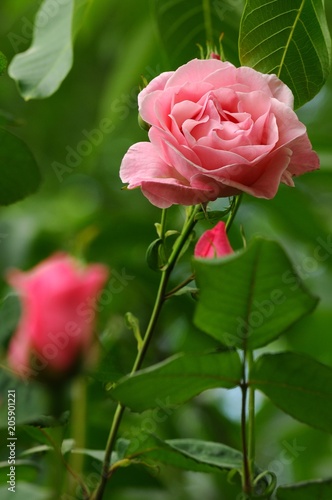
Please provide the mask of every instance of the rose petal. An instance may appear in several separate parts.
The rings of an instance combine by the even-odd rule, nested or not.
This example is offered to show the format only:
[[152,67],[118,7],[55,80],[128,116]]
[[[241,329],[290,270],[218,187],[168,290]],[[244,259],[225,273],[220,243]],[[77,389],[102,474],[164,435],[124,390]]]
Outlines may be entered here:
[[131,147],[123,158],[120,169],[120,174],[121,180],[125,183],[129,183],[128,188],[131,189],[140,186],[143,181],[150,180],[156,178],[173,178],[177,176],[176,171],[165,162],[163,161],[154,145],[148,142],[140,142]]

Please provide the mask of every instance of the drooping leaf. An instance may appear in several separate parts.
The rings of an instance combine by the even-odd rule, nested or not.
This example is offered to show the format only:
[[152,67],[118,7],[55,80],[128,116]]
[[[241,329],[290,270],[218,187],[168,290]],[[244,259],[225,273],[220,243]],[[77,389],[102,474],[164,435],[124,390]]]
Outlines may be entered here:
[[41,179],[39,170],[33,155],[25,143],[17,137],[9,132],[0,128],[0,175],[1,179],[0,186],[0,204],[5,205],[15,202],[35,192],[40,185]]
[[176,407],[207,389],[218,387],[231,388],[239,384],[241,377],[241,362],[239,356],[236,352],[229,351],[227,352],[217,352],[199,355],[187,354],[174,357],[138,372],[132,376],[127,376],[120,380],[110,392],[111,397],[117,400],[134,411],[140,412],[150,408],[163,407]]
[[189,2],[185,0],[170,0],[166,2],[162,0],[155,0],[155,11],[161,40],[171,67],[170,69],[174,69],[199,55],[198,43],[204,50],[207,42],[219,48],[219,37],[223,34],[222,44],[226,59],[238,65],[238,56],[237,43],[242,5],[242,1],[234,3],[230,0],[225,0],[221,2],[206,0],[193,0]]
[[266,0],[247,0],[242,18],[239,43],[241,64],[252,67],[263,73],[275,73],[290,87],[294,95],[296,108],[304,104],[317,94],[325,82],[330,71],[331,59],[331,40],[328,30],[323,0],[280,0],[276,1]]
[[194,319],[195,324],[202,330],[219,340],[226,345],[253,349],[264,346],[276,338],[304,315],[312,311],[318,301],[306,290],[294,271],[289,259],[278,243],[272,241],[256,238],[246,249],[224,258],[208,259],[196,259],[194,263],[198,287],[200,291],[198,304]]
[[278,500],[313,500],[317,499],[322,500],[330,500],[332,497],[332,479],[325,480],[321,480],[304,482],[287,486],[280,486],[277,490],[276,494]]
[[267,354],[262,356],[257,360],[251,373],[250,384],[261,391],[282,410],[296,419],[313,427],[327,432],[332,433],[332,368],[321,363],[305,355],[288,352],[274,354]]
[[25,100],[46,98],[54,93],[59,87],[73,65],[73,38],[82,20],[82,9],[88,0],[69,0],[65,2],[55,2],[51,0],[44,0],[36,15],[32,44],[28,50],[15,56],[9,66],[9,75],[17,82],[20,93]]

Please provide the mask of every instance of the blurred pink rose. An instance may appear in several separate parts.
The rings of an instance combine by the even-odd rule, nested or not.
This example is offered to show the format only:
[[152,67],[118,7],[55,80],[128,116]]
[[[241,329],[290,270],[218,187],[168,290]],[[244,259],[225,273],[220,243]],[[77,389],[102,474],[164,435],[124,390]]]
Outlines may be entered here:
[[59,377],[64,376],[75,369],[84,356],[88,355],[91,346],[94,323],[90,316],[88,321],[83,312],[91,301],[95,300],[107,280],[108,272],[106,266],[97,264],[89,265],[84,269],[73,259],[65,254],[57,253],[42,262],[33,269],[27,272],[23,272],[16,270],[11,271],[8,276],[8,283],[17,290],[21,300],[22,313],[18,327],[10,343],[8,357],[9,366],[22,377],[37,376],[42,371],[42,377]]
[[220,221],[216,225],[213,229],[205,231],[198,241],[195,247],[194,253],[195,257],[208,258],[212,258],[221,257],[233,253],[233,250],[229,242],[226,232],[226,226],[224,222]]
[[313,152],[305,128],[293,110],[293,96],[289,88],[274,75],[262,74],[248,67],[237,68],[228,62],[223,62],[216,59],[202,60],[195,59],[171,72],[166,72],[153,79],[139,94],[138,99],[140,117],[150,125],[149,134],[150,142],[140,142],[130,147],[121,164],[120,176],[129,189],[141,187],[143,193],[156,207],[165,208],[173,204],[191,205],[245,192],[256,197],[269,198],[274,197],[281,182],[293,187],[292,177],[319,168],[319,160],[317,154]]

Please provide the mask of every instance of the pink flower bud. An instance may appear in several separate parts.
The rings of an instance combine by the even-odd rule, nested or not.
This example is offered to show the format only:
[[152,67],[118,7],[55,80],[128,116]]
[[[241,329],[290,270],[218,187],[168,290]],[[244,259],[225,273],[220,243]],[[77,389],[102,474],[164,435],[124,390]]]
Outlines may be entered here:
[[71,257],[62,253],[57,253],[42,262],[28,272],[13,270],[8,275],[8,283],[17,290],[21,300],[22,312],[18,327],[10,343],[8,355],[9,366],[22,377],[37,377],[42,380],[55,379],[68,376],[74,372],[91,348],[96,312],[96,300],[108,277],[108,271],[105,265],[93,264],[83,268]]
[[194,252],[195,257],[208,258],[212,258],[221,257],[233,253],[233,250],[229,242],[226,232],[226,227],[224,222],[220,221],[213,229],[207,231],[201,236],[196,245]]

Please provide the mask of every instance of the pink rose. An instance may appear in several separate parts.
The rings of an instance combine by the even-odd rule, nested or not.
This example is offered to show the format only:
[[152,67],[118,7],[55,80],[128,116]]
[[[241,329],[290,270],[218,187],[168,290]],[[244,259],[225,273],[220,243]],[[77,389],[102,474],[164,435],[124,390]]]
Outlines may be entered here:
[[319,160],[317,154],[313,152],[305,128],[293,110],[293,96],[289,88],[274,75],[262,74],[248,67],[237,68],[228,62],[223,62],[216,59],[202,60],[195,59],[171,72],[166,72],[153,79],[138,95],[139,112],[143,120],[152,126],[149,130],[149,142],[140,142],[132,146],[125,155],[121,165],[120,176],[129,189],[140,187],[150,202],[163,209],[173,204],[192,205],[246,192],[256,197],[273,198],[281,182],[293,187],[292,177],[319,168]]
[[216,225],[213,229],[205,231],[198,241],[195,247],[194,253],[195,257],[208,258],[222,257],[229,254],[233,253],[233,250],[229,242],[226,232],[226,226],[224,222],[220,221]]
[[68,255],[57,253],[42,262],[29,272],[11,271],[8,276],[8,282],[18,291],[22,305],[22,313],[18,327],[10,343],[8,357],[9,366],[22,377],[38,376],[39,372],[43,371],[42,377],[51,378],[64,376],[76,368],[82,357],[88,355],[91,345],[94,326],[94,321],[84,313],[91,301],[95,300],[107,280],[108,272],[106,267],[98,264],[90,265],[83,269]]

